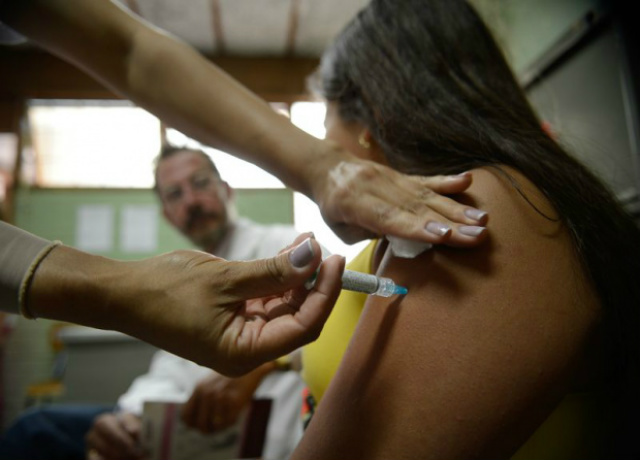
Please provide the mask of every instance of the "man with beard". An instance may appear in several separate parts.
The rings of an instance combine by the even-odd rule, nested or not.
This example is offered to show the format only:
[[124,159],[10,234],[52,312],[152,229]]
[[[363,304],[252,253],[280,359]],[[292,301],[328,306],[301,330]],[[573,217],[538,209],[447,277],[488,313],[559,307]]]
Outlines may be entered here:
[[[268,363],[240,378],[231,379],[164,351],[158,351],[154,357],[148,373],[136,379],[128,391],[119,400],[117,413],[108,413],[97,417],[86,439],[88,448],[104,458],[136,458],[142,406],[145,400],[187,401],[183,407],[182,418],[186,424],[206,434],[228,427],[236,421],[242,410],[246,408],[255,392],[261,396],[273,398],[273,414],[268,429],[264,455],[265,459],[285,459],[293,450],[302,431],[296,428],[299,419],[302,383],[296,372],[276,371],[277,363]],[[195,245],[204,251],[228,260],[249,260],[272,257],[299,235],[292,226],[278,225],[261,225],[238,216],[233,200],[233,190],[221,177],[210,156],[199,150],[167,146],[161,152],[157,160],[155,174],[155,190],[161,202],[165,218]]]
[[[62,406],[35,410],[22,416],[7,433],[7,439],[26,450],[12,450],[28,458],[49,458],[84,459],[88,452],[89,459],[139,459],[145,457],[140,448],[141,417],[144,401],[186,401],[181,416],[185,424],[206,434],[233,426],[254,395],[273,399],[263,454],[265,460],[287,459],[303,433],[300,418],[303,384],[296,370],[283,370],[282,362],[270,362],[239,378],[229,378],[162,350],[154,355],[148,373],[137,378],[126,393],[120,397],[115,411],[106,407],[72,407]],[[156,160],[154,189],[161,203],[164,217],[195,245],[204,251],[228,260],[250,260],[273,257],[299,235],[291,225],[262,225],[237,216],[233,200],[233,190],[221,177],[211,158],[201,150],[165,146]]]

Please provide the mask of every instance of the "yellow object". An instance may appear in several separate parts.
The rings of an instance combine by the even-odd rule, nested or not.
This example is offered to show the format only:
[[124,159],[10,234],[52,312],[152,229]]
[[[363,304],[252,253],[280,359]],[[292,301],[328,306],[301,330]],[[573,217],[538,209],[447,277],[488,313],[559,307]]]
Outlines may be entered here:
[[25,398],[25,407],[38,406],[38,405],[52,403],[64,393],[64,386],[62,382],[57,380],[49,380],[51,381],[42,382],[37,384],[29,385],[27,388]]
[[[303,365],[302,376],[315,400],[319,403],[332,378],[336,373],[345,351],[357,324],[367,298],[367,294],[343,290],[340,295],[333,310],[318,339],[314,342],[304,347],[302,353]],[[356,272],[372,273],[373,254],[377,241],[373,241],[345,267]]]
[[60,331],[65,328],[72,327],[79,327],[71,323],[61,322],[54,322],[49,329],[49,343],[54,353],[54,368],[51,378],[45,381],[32,384],[26,388],[25,400],[24,407],[38,406],[42,404],[49,404],[58,401],[65,391],[65,387],[62,380],[66,364],[66,355],[63,342],[60,338]]
[[279,358],[274,361],[276,368],[276,370],[284,371],[288,371],[292,369],[292,359],[291,355],[288,354]]

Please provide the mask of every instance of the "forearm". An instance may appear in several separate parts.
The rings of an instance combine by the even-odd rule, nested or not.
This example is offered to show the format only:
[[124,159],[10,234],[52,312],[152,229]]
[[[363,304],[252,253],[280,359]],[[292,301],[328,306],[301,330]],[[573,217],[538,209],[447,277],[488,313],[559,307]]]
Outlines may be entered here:
[[128,292],[126,284],[129,277],[125,269],[132,263],[120,262],[89,254],[45,240],[0,221],[0,309],[13,313],[21,313],[28,317],[40,317],[65,321],[106,329],[123,330],[128,324],[125,319],[134,318],[132,312],[126,311],[126,303],[112,301],[116,295],[123,296]]
[[228,152],[260,166],[276,175],[291,187],[311,196],[316,167],[326,156],[326,145],[292,125],[288,119],[277,114],[264,102],[207,60],[191,47],[168,35],[139,21],[110,2],[102,0],[32,0],[25,6],[17,6],[3,13],[4,18],[9,24],[47,50],[80,67],[115,92],[131,100],[160,117],[167,124],[204,143]]
[[151,29],[140,29],[136,35],[130,61],[128,86],[123,93],[139,104],[161,117],[168,124],[205,143],[245,159],[268,170],[280,178],[288,185],[310,195],[307,185],[310,180],[309,164],[321,159],[322,142],[308,135],[291,124],[288,119],[274,112],[268,104],[256,96],[189,47]]
[[122,310],[122,305],[111,301],[113,294],[122,291],[122,284],[118,280],[126,279],[127,275],[123,268],[127,264],[98,256],[91,255],[65,246],[60,246],[53,249],[42,261],[35,272],[25,297],[26,308],[36,317],[40,317],[71,322],[99,328],[121,330],[126,329],[123,322],[133,316]]

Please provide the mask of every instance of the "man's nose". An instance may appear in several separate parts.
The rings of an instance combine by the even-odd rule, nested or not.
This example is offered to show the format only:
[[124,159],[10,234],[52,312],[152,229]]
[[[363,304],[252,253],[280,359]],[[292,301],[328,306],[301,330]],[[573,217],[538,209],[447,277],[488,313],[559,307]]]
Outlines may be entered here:
[[191,187],[186,187],[183,190],[183,192],[182,201],[185,206],[190,207],[197,202],[197,195]]

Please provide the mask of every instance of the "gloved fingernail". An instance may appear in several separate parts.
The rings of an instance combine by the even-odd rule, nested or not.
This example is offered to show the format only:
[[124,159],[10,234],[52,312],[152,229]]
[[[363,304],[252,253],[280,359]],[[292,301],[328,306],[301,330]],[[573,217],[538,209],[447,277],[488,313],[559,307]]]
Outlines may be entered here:
[[291,262],[294,267],[299,268],[306,266],[312,260],[314,256],[314,252],[313,247],[311,243],[311,239],[307,238],[289,253],[289,257]]

